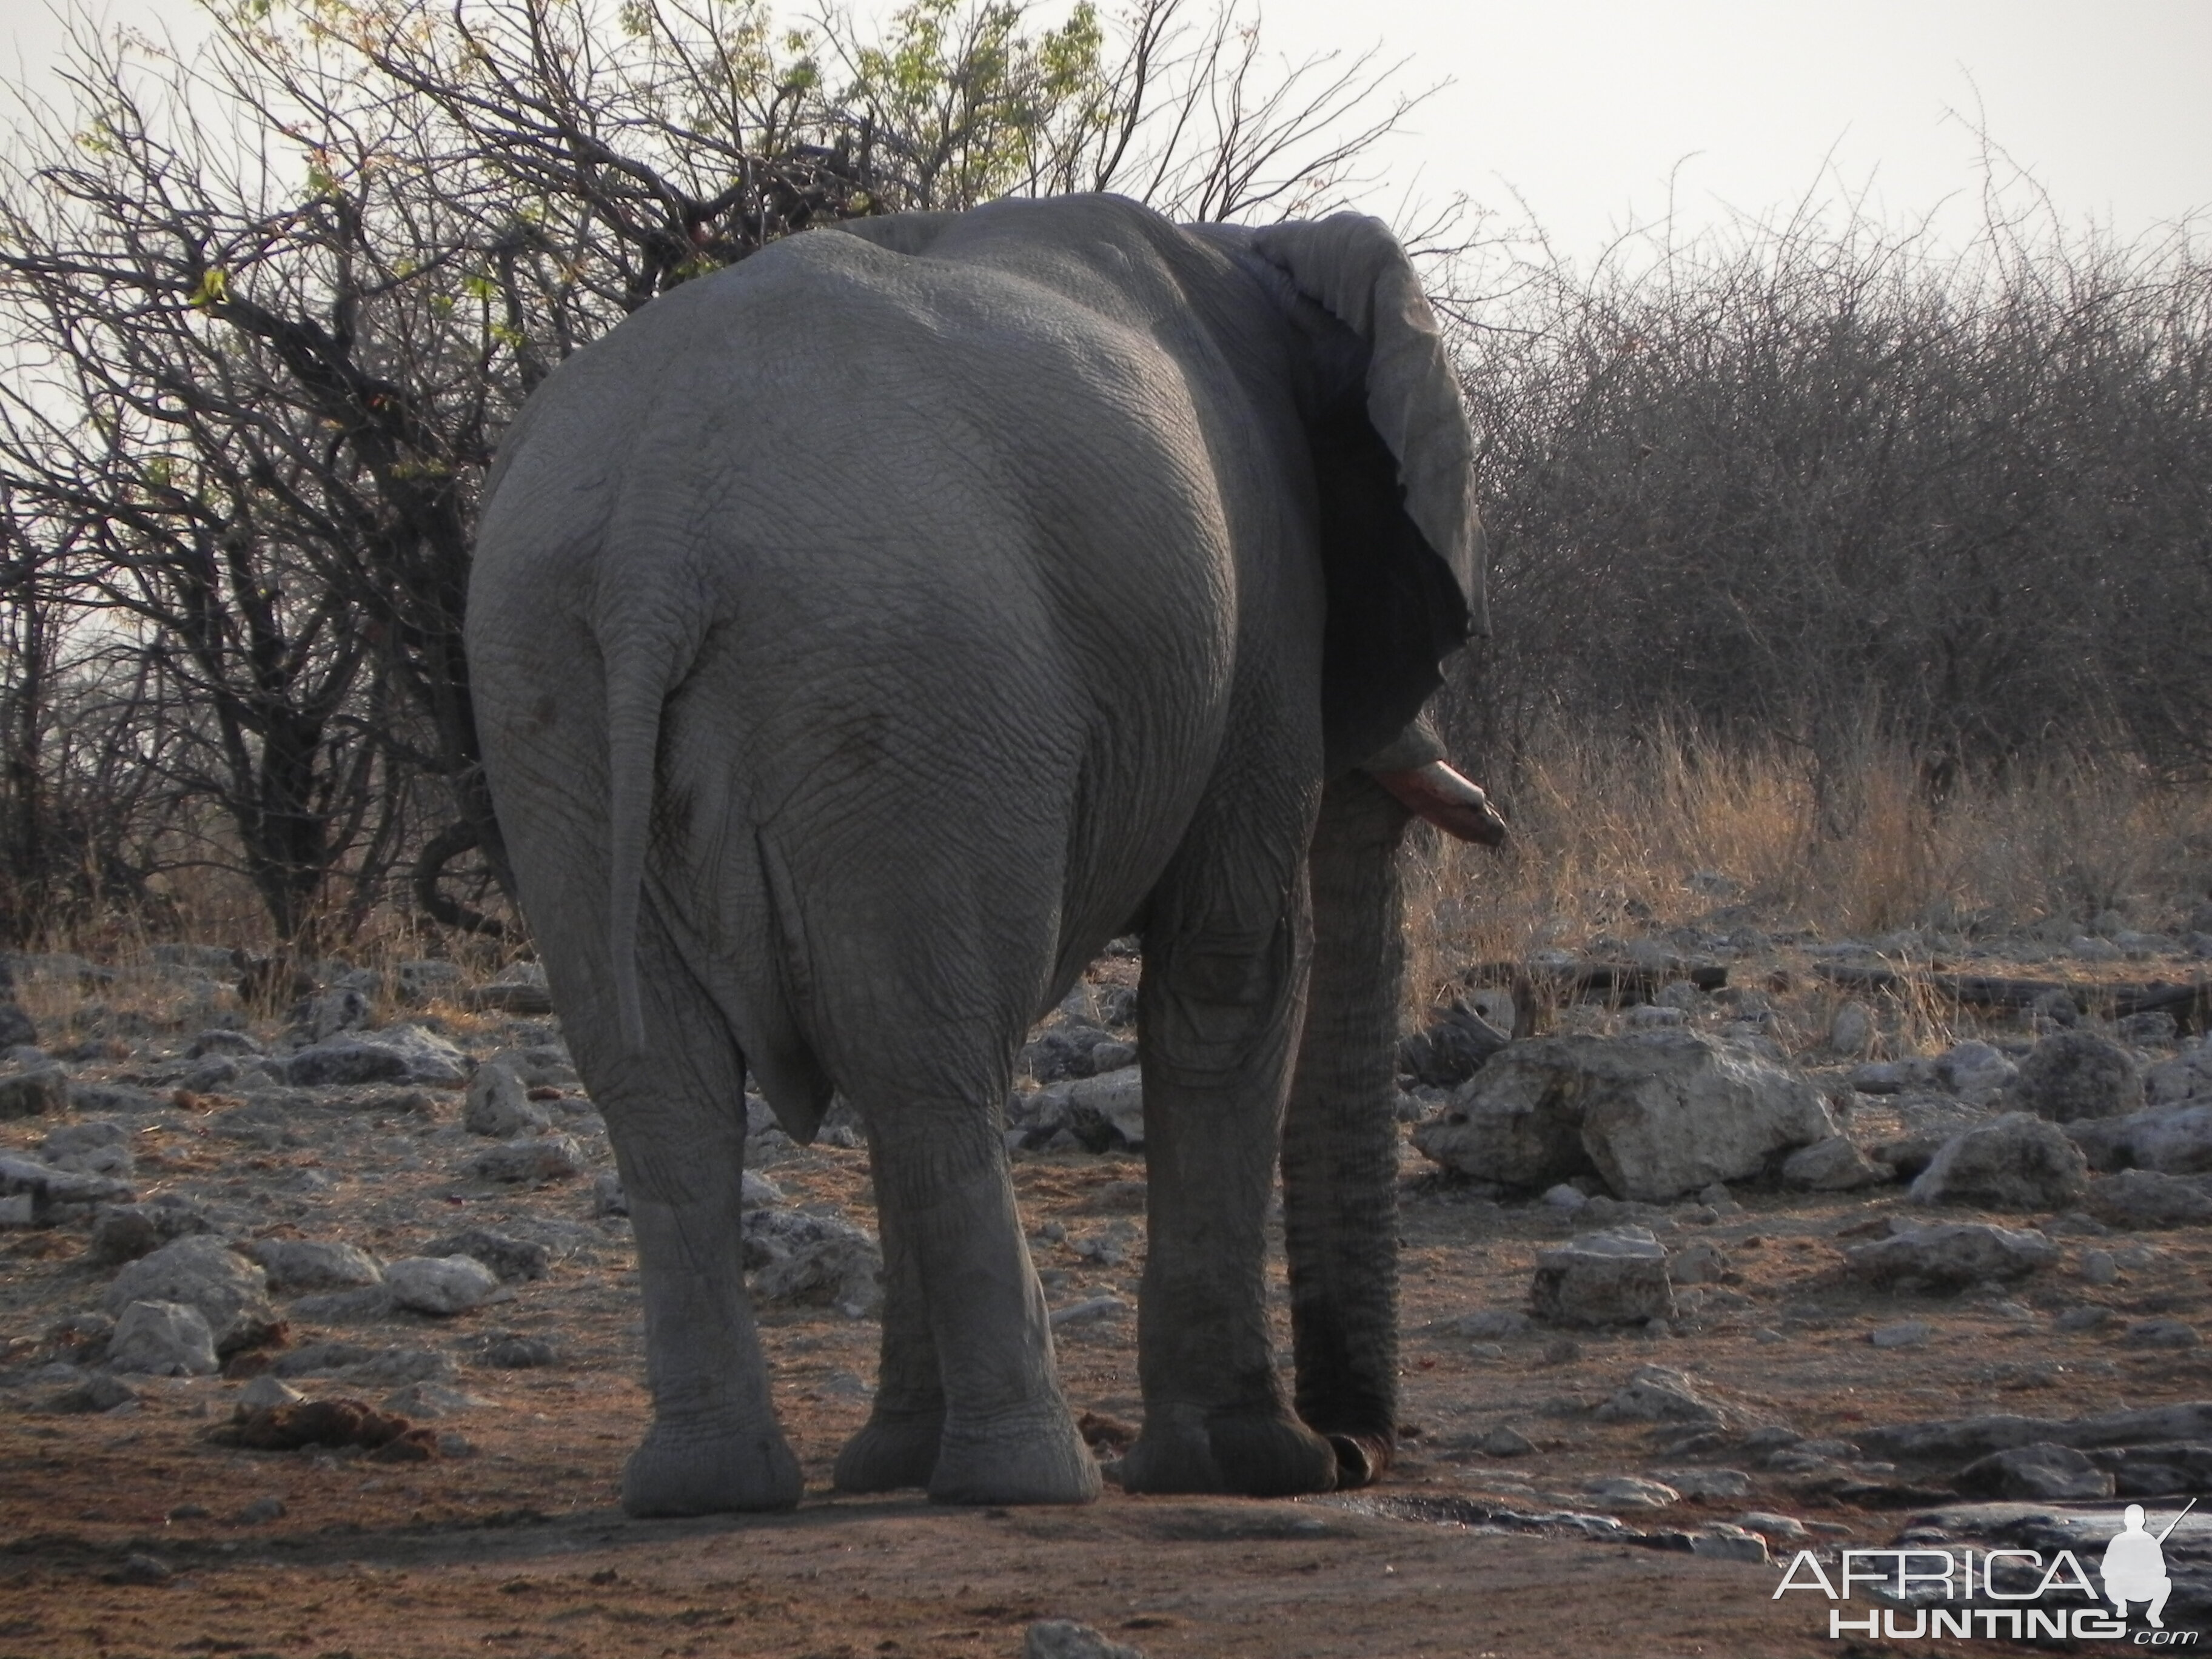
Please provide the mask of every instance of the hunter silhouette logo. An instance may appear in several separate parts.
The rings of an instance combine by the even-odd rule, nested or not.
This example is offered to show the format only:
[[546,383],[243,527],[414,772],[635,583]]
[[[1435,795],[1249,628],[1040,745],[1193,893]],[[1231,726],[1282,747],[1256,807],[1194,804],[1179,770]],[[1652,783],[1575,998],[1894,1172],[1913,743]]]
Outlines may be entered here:
[[2124,1528],[2108,1544],[2100,1569],[2106,1595],[2119,1619],[2126,1619],[2130,1602],[2142,1600],[2149,1603],[2144,1615],[2152,1628],[2164,1629],[2162,1613],[2172,1591],[2172,1581],[2165,1571],[2163,1543],[2197,1501],[2193,1498],[2155,1538],[2146,1530],[2144,1507],[2130,1504],[2124,1512]]
[[[1812,1550],[1800,1550],[1784,1571],[1774,1597],[1796,1590],[1816,1590],[1829,1599],[1829,1638],[1853,1635],[1907,1639],[1948,1637],[2011,1639],[2130,1640],[2133,1646],[2195,1647],[2201,1632],[2167,1630],[2162,1616],[2174,1586],[2165,1565],[2164,1545],[2197,1501],[2193,1498],[2158,1533],[2150,1532],[2142,1504],[2128,1504],[2099,1565],[2102,1596],[2074,1549],[1984,1548],[1928,1546],[1842,1550],[1833,1562],[1835,1577]],[[2130,1604],[2142,1604],[2145,1626],[2130,1634],[2127,1620]],[[1863,1594],[1875,1604],[1857,1610],[1848,1607]]]

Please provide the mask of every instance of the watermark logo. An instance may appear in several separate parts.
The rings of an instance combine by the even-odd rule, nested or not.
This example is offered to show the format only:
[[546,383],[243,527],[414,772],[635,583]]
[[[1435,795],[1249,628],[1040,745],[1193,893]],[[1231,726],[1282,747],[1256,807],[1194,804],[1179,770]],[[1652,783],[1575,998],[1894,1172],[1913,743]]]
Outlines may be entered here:
[[2162,1546],[2183,1516],[2178,1515],[2156,1538],[2146,1530],[2146,1512],[2141,1504],[2129,1504],[2124,1513],[2124,1528],[2107,1545],[2100,1569],[2106,1595],[2120,1619],[2125,1620],[2129,1603],[2138,1600],[2148,1603],[2144,1617],[2153,1629],[2164,1629],[2162,1613],[2172,1591],[2172,1582],[2165,1569]]
[[[1932,1638],[2123,1640],[2144,1647],[2195,1647],[2202,1632],[2166,1629],[2162,1614],[2174,1588],[2164,1560],[2164,1544],[2197,1500],[2193,1500],[2154,1534],[2141,1504],[2128,1504],[2100,1560],[2095,1583],[2074,1550],[1987,1549],[1902,1547],[1840,1552],[1834,1577],[1812,1550],[1800,1550],[1791,1559],[1773,1596],[1808,1590],[1831,1601],[1828,1634],[1906,1640]],[[2142,1607],[2142,1626],[2130,1630],[2128,1609]],[[1876,1606],[1851,1607],[1862,1594]]]

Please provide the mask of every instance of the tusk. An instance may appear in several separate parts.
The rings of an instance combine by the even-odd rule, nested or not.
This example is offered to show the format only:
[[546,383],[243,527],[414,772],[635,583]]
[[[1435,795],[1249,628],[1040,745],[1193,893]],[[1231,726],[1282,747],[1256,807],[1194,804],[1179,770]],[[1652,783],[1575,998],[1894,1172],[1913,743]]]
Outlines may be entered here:
[[1372,774],[1376,781],[1411,811],[1459,839],[1495,847],[1505,840],[1509,829],[1480,788],[1440,760],[1416,769]]

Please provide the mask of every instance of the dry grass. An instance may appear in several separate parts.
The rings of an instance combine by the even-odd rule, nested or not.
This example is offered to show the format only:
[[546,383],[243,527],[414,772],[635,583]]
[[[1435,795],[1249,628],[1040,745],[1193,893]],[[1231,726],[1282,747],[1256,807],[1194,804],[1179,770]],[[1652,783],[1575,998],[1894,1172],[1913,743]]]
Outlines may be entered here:
[[1965,939],[2065,940],[2115,914],[2129,927],[2150,932],[2179,924],[2212,887],[2212,788],[2161,786],[2124,763],[2081,761],[2050,766],[2004,781],[1969,780],[1933,799],[1910,752],[1869,739],[1825,787],[1815,762],[1802,751],[1717,746],[1664,726],[1637,739],[1553,732],[1523,757],[1516,775],[1493,781],[1516,833],[1502,855],[1453,842],[1422,848],[1409,884],[1413,1004],[1423,1007],[1470,962],[1524,960],[1536,951],[1692,925],[1723,933],[1737,927],[1880,941],[1889,954],[1911,956]]

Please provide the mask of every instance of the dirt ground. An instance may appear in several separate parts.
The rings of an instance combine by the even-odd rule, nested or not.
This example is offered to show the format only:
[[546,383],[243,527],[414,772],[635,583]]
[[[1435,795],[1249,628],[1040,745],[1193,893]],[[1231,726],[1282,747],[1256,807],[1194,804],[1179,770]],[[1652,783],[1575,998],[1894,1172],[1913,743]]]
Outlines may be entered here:
[[[1843,1233],[1905,1208],[1901,1188],[1831,1197],[1743,1190],[1739,1211],[1678,1203],[1660,1224],[1670,1247],[1710,1238],[1727,1268],[1666,1334],[1547,1330],[1476,1341],[1457,1322],[1472,1310],[1523,1309],[1536,1251],[1582,1227],[1539,1203],[1492,1203],[1402,1155],[1404,1455],[1372,1492],[1285,1503],[1108,1497],[1079,1510],[937,1510],[915,1496],[856,1500],[828,1490],[835,1449],[864,1418],[874,1367],[875,1323],[826,1309],[769,1310],[763,1320],[786,1425],[808,1474],[809,1497],[793,1515],[632,1522],[614,1504],[620,1465],[645,1419],[634,1256],[620,1219],[591,1220],[590,1176],[526,1190],[460,1178],[424,1147],[460,1107],[452,1091],[424,1115],[343,1117],[310,1145],[245,1152],[209,1133],[225,1102],[202,1102],[137,1135],[140,1196],[183,1183],[260,1206],[263,1235],[343,1239],[395,1258],[441,1231],[550,1216],[590,1226],[548,1276],[477,1312],[443,1321],[400,1313],[374,1329],[290,1333],[447,1352],[473,1404],[434,1425],[465,1437],[465,1454],[398,1464],[343,1452],[246,1452],[209,1437],[231,1417],[240,1379],[131,1378],[137,1399],[108,1413],[62,1413],[25,1376],[67,1351],[53,1322],[97,1303],[112,1270],[86,1260],[82,1228],[0,1234],[0,1328],[13,1385],[0,1396],[0,1658],[198,1653],[297,1656],[1016,1655],[1032,1619],[1076,1618],[1150,1656],[1762,1655],[2008,1650],[2004,1643],[1831,1641],[1825,1601],[1773,1594],[1793,1550],[1887,1543],[1929,1495],[1909,1468],[1774,1474],[1730,1446],[1668,1455],[1647,1424],[1597,1421],[1590,1412],[1643,1364],[1682,1370],[1735,1420],[1846,1440],[1860,1426],[2001,1411],[2053,1417],[2206,1396],[2200,1352],[2130,1351],[2106,1329],[2063,1333],[2053,1316],[2086,1303],[2192,1321],[2203,1313],[2212,1237],[2200,1228],[2124,1240],[2061,1237],[2063,1261],[2010,1293],[1936,1298],[1873,1292],[1842,1273]],[[1016,1155],[1021,1211],[1054,1306],[1115,1295],[1133,1307],[1143,1258],[1141,1159],[1080,1152]],[[1765,1515],[1769,1565],[1495,1517],[1603,1510],[1585,1482],[1693,1466],[1745,1470],[1749,1495],[1614,1513],[1648,1534]],[[1055,1334],[1067,1392],[1078,1410],[1128,1423],[1139,1418],[1132,1311],[1064,1325]],[[760,1165],[793,1201],[872,1224],[866,1152],[819,1145],[776,1149]],[[496,1333],[548,1336],[562,1357],[551,1368],[503,1371],[479,1362]],[[2117,1283],[2087,1284],[2078,1258],[2088,1243],[2126,1249]],[[1909,1316],[1935,1327],[1922,1346],[1877,1349],[1869,1330]],[[1534,1449],[1496,1457],[1480,1444],[1504,1424]],[[48,1124],[0,1124],[0,1151],[24,1149]],[[293,1197],[286,1176],[318,1169],[331,1184]],[[240,1511],[272,1497],[283,1513],[254,1522]]]

